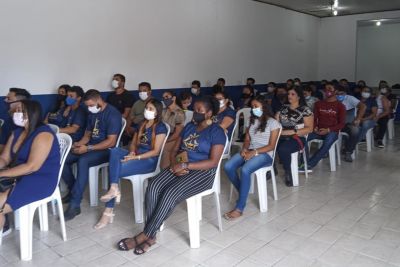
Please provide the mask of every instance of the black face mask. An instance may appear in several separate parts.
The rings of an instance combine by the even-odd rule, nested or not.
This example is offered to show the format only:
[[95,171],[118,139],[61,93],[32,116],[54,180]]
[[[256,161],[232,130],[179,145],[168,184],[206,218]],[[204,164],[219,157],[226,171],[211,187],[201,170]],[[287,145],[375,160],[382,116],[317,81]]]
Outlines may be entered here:
[[198,124],[199,124],[205,120],[205,114],[196,112],[194,112],[193,115],[193,121]]
[[173,103],[173,99],[171,98],[167,98],[169,99],[163,99],[163,102],[166,107],[168,107]]
[[250,94],[244,93],[243,93],[241,97],[245,99],[250,98]]
[[66,95],[62,95],[58,94],[57,97],[57,101],[61,102],[64,101],[65,101],[66,97]]

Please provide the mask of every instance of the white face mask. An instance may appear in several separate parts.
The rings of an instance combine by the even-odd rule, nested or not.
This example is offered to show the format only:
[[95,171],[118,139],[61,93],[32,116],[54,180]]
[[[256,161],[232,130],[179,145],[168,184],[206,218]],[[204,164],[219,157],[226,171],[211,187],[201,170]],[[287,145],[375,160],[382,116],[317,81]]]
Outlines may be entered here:
[[151,120],[155,119],[155,111],[151,111],[147,109],[145,109],[144,112],[144,116],[146,120]]
[[191,88],[191,93],[196,95],[198,93],[198,89],[196,88]]
[[119,87],[119,82],[116,80],[112,80],[111,86],[113,86],[111,87],[115,89]]
[[96,105],[97,106],[89,106],[88,108],[89,112],[93,113],[94,114],[98,113],[99,111],[100,113],[101,108]]
[[225,100],[221,99],[220,101],[219,99],[220,107],[221,108],[223,108],[225,105]]
[[369,98],[371,94],[372,93],[366,92],[362,92],[362,97],[365,98]]
[[301,84],[299,82],[295,82],[294,84],[295,86],[299,86]]
[[13,120],[14,124],[20,127],[25,127],[26,122],[27,124],[27,119],[24,119],[23,113],[21,112],[14,112],[13,116]]
[[270,93],[274,92],[274,87],[271,87],[271,86],[267,88],[268,92]]
[[387,88],[383,88],[381,90],[380,88],[380,92],[383,94],[386,94],[387,92]]
[[142,101],[145,101],[148,97],[148,93],[146,92],[139,92],[139,96]]

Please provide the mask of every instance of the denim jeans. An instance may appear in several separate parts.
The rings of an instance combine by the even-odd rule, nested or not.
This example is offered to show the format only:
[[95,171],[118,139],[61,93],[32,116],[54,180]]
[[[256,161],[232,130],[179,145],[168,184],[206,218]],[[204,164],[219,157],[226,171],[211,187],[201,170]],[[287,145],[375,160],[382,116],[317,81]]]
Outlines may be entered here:
[[[273,161],[270,155],[266,153],[260,154],[254,157],[247,161],[244,160],[240,153],[236,153],[230,160],[225,163],[224,169],[229,179],[235,187],[239,193],[239,197],[236,204],[236,209],[243,211],[245,207],[250,187],[251,179],[251,174],[257,170],[263,167],[271,166]],[[241,166],[240,179],[237,172],[237,171]]]
[[[124,157],[129,154],[128,150],[117,147],[110,149],[109,163],[109,183],[119,183],[120,178],[133,175],[149,173],[154,171],[156,167],[157,163],[158,157],[154,157],[145,159],[137,160],[130,160],[126,162],[120,162]],[[106,207],[110,208],[114,207],[115,199],[113,199],[106,203]]]
[[366,138],[366,134],[368,130],[375,127],[376,126],[376,122],[373,120],[365,120],[367,121],[363,121],[362,126],[361,124],[359,133],[358,142],[360,142],[364,139]]
[[[72,191],[72,197],[70,202],[70,206],[74,208],[80,207],[81,200],[87,184],[89,175],[89,168],[95,166],[102,164],[108,161],[109,157],[109,148],[104,150],[91,151],[87,153],[79,155],[78,154],[70,153],[67,157],[63,171],[62,176],[64,180],[68,186]],[[77,175],[76,180],[72,172],[72,164],[77,163]]]
[[[291,154],[301,150],[301,148],[299,144],[295,139],[291,138],[289,139],[283,139],[285,140],[280,139],[278,143],[277,152],[279,156],[280,161],[283,165],[285,172],[290,172],[291,168]],[[305,138],[301,137],[300,138],[301,142],[302,140],[304,147],[305,145]]]
[[357,144],[359,140],[360,131],[360,127],[358,126],[356,126],[348,122],[342,130],[344,132],[348,134],[348,136],[344,136],[343,140],[344,142],[344,149],[346,153],[353,153]]
[[319,135],[313,132],[314,133],[309,134],[308,137],[307,142],[308,142],[315,139],[322,140],[323,140],[323,144],[321,148],[308,160],[308,168],[311,169],[316,166],[319,161],[327,154],[332,145],[338,138],[338,133],[334,132],[329,132],[328,134],[324,135]]

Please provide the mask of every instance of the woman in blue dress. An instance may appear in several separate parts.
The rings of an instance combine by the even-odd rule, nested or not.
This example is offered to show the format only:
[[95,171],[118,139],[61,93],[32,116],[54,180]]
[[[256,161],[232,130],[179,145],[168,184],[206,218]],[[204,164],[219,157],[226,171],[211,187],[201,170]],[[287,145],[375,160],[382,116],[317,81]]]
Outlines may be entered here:
[[14,185],[14,186],[4,192],[0,192],[0,231],[4,223],[5,214],[12,212],[26,205],[50,196],[54,191],[58,182],[58,176],[60,168],[60,154],[58,141],[56,136],[50,128],[42,123],[42,113],[41,106],[38,102],[29,100],[21,100],[21,106],[14,112],[13,117],[14,124],[18,127],[11,135],[0,157],[0,177],[20,177]]

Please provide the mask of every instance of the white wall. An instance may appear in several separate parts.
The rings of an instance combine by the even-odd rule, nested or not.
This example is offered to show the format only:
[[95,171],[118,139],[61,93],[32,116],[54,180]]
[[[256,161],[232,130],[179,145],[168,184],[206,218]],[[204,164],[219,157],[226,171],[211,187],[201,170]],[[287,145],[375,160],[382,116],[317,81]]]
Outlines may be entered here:
[[352,81],[356,79],[355,75],[356,65],[356,49],[357,27],[357,21],[360,20],[379,19],[388,18],[400,18],[400,11],[394,11],[392,12],[385,12],[357,15],[333,17],[325,18],[321,19],[321,24],[319,28],[319,38],[318,43],[319,47],[318,52],[318,79],[335,79],[346,78]]
[[315,79],[317,75],[317,44],[319,19],[311,16],[248,0],[170,0],[166,1],[154,0],[70,0],[66,1],[56,0],[1,0],[0,5],[0,87],[2,91],[11,86],[25,87],[35,94],[53,93],[56,86],[62,83],[79,84],[86,89],[93,88],[109,90],[109,82],[112,74],[118,72],[127,75],[127,88],[134,89],[139,81],[150,81],[154,88],[165,88],[186,87],[192,79],[199,79],[203,84],[212,85],[219,76],[225,77],[229,85],[239,84],[248,76],[253,76],[259,84],[269,81],[284,81],[289,77],[299,76],[304,80]]
[[380,80],[385,80],[392,85],[400,82],[400,23],[386,24],[384,23],[380,26],[373,25],[365,26],[359,26],[357,34],[357,51],[356,74],[356,79],[364,78],[369,85],[377,86]]

